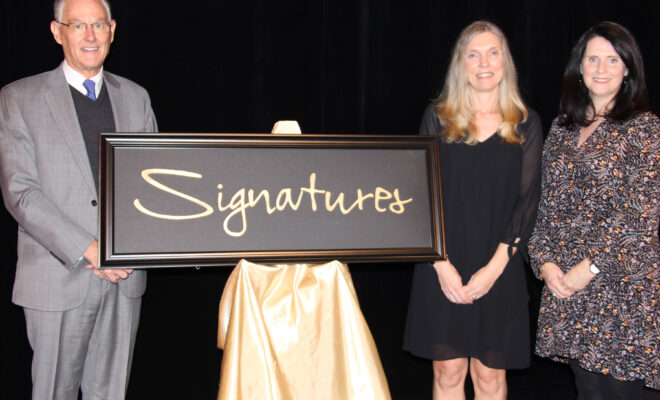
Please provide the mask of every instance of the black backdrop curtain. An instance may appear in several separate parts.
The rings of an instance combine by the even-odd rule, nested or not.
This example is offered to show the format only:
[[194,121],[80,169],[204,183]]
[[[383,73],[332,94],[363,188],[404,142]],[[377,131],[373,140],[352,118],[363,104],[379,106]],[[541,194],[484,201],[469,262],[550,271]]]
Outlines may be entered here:
[[[275,120],[296,119],[306,133],[415,134],[424,107],[440,90],[452,45],[461,28],[475,19],[489,19],[502,27],[508,37],[518,69],[524,98],[541,116],[546,130],[556,113],[561,75],[573,43],[586,28],[601,20],[614,20],[629,28],[638,40],[644,57],[650,100],[656,114],[660,103],[657,72],[660,68],[660,43],[656,24],[660,11],[657,1],[571,0],[543,1],[431,1],[362,0],[204,1],[114,0],[111,5],[118,27],[106,69],[136,81],[149,90],[161,132],[269,132]],[[221,352],[216,349],[217,307],[229,270],[224,268],[151,270],[142,316],[128,398],[200,399],[213,398],[217,390]],[[411,277],[410,264],[353,265],[351,269],[361,306],[374,335],[394,399],[430,398],[431,365],[400,350]],[[62,59],[61,49],[53,40],[48,27],[53,14],[50,0],[3,0],[0,4],[0,85],[56,67]],[[2,346],[1,394],[4,399],[29,399],[31,353],[26,339],[22,311],[10,301],[14,273],[16,224],[3,208],[0,212],[0,228],[3,235],[1,294],[5,313]],[[510,398],[541,398],[541,393],[558,393],[564,389],[571,397],[570,374],[562,366],[535,359],[532,369],[510,373]],[[533,315],[539,284],[530,280]]]

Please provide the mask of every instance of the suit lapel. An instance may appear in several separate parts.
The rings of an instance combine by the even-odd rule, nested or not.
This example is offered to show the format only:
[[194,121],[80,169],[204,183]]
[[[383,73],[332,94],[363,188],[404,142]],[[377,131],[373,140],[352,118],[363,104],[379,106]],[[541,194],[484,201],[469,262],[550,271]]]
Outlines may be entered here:
[[113,112],[113,116],[115,124],[115,128],[117,132],[126,132],[128,128],[125,122],[126,120],[125,116],[129,115],[129,111],[127,101],[121,101],[121,97],[120,90],[121,84],[111,73],[104,72],[104,83],[106,86],[110,100]]
[[73,159],[80,170],[83,178],[86,182],[92,192],[96,194],[96,188],[92,174],[86,148],[68,83],[67,83],[61,66],[51,72],[46,83],[47,86],[44,94],[46,103],[50,110],[57,125],[57,132],[62,135],[64,141],[68,146],[71,152]]

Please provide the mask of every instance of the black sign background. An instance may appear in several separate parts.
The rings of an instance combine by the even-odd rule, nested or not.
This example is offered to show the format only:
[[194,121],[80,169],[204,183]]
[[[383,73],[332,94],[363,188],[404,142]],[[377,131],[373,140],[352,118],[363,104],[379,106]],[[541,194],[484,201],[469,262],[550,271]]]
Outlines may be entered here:
[[[242,258],[263,262],[308,262],[338,259],[344,262],[371,261],[433,260],[444,257],[441,204],[435,137],[406,136],[167,134],[154,135],[134,134],[101,134],[101,263],[102,267],[129,266],[141,268],[175,266],[233,265]],[[265,198],[241,210],[240,206],[247,203],[249,189],[254,190],[254,197],[267,190],[271,211],[287,189],[294,204],[301,198],[297,211],[288,206],[268,214]],[[332,204],[342,192],[344,208],[349,208],[358,198],[358,188],[365,197],[362,211],[357,206],[345,215],[337,208],[330,212],[326,206],[326,191]],[[141,171],[159,169],[148,176],[154,181],[148,183]],[[159,218],[147,214],[144,210],[164,216]],[[309,192],[311,187],[319,191],[313,197]],[[188,218],[203,212],[205,216]],[[314,212],[312,197],[318,208]]]

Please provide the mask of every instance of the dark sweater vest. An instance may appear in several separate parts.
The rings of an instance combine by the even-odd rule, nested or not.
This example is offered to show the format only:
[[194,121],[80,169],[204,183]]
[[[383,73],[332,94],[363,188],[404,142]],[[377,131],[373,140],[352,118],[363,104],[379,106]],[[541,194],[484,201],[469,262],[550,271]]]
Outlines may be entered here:
[[94,180],[98,191],[99,157],[99,133],[104,132],[116,132],[111,102],[107,90],[105,83],[102,88],[96,101],[90,99],[72,87],[70,87],[75,108],[85,144]]

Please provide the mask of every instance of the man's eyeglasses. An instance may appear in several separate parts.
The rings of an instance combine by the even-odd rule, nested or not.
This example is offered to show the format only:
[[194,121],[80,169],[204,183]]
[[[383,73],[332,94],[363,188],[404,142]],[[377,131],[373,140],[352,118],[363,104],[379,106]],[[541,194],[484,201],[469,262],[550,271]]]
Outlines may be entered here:
[[55,21],[59,24],[65,26],[72,32],[81,34],[87,31],[87,28],[90,27],[94,33],[107,33],[110,31],[111,25],[105,21],[101,21],[89,24],[82,22],[73,22],[68,24],[57,21]]

